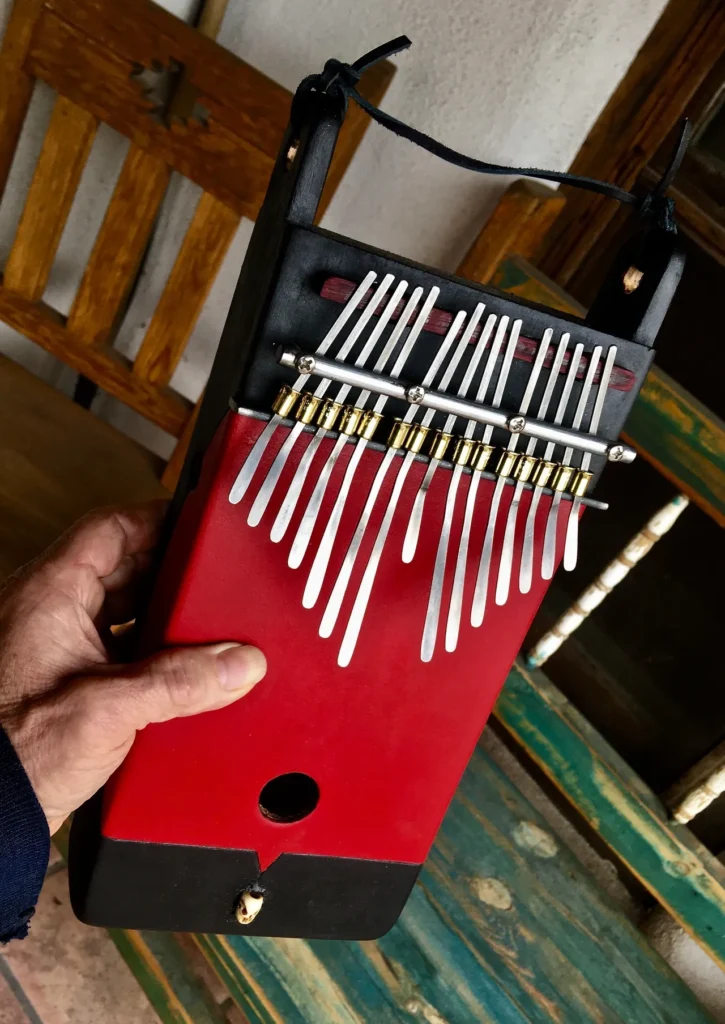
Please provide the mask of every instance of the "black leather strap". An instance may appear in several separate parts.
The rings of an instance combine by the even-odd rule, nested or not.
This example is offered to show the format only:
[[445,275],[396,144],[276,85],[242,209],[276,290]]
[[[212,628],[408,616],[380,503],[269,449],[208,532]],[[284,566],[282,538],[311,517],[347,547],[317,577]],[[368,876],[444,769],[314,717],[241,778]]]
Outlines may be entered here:
[[455,166],[480,173],[499,175],[515,175],[561,183],[587,190],[635,207],[640,216],[668,231],[676,231],[673,200],[665,195],[683,159],[691,134],[690,121],[682,121],[676,146],[664,175],[652,191],[643,196],[638,196],[611,183],[580,175],[535,168],[519,168],[486,162],[458,152],[374,106],[357,91],[357,84],[365,70],[381,60],[388,58],[410,47],[412,42],[405,36],[400,36],[368,52],[349,65],[336,59],[328,60],[321,74],[308,76],[300,85],[300,91],[313,90],[340,97],[345,104],[351,99],[368,113],[378,124]]

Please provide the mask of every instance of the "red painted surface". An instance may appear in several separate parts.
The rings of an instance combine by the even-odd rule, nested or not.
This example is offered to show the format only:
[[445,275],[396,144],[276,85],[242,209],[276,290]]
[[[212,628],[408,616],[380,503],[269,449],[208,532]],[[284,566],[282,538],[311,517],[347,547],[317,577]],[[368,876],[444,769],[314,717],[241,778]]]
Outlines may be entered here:
[[[256,643],[267,653],[269,673],[250,695],[227,709],[146,728],[138,737],[129,757],[106,789],[103,832],[111,838],[257,850],[263,868],[283,852],[422,863],[479,735],[547,586],[540,578],[525,598],[515,592],[503,609],[492,602],[500,547],[512,487],[506,488],[500,511],[486,618],[480,630],[469,627],[467,616],[493,485],[482,479],[470,551],[468,583],[458,651],[451,655],[443,650],[443,630],[467,486],[462,480],[450,550],[438,648],[430,664],[420,662],[419,649],[450,472],[437,472],[428,496],[418,552],[412,564],[404,565],[400,556],[409,513],[425,464],[415,464],[409,475],[379,569],[356,651],[348,669],[335,664],[340,641],[396,473],[390,471],[333,636],[324,641],[316,630],[381,454],[368,450],[361,461],[318,606],[306,611],[300,604],[307,574],[353,446],[347,446],[335,469],[305,562],[295,571],[285,563],[294,533],[331,442],[323,441],[284,542],[272,544],[268,533],[295,467],[311,435],[303,435],[293,452],[260,528],[247,527],[246,515],[266,470],[288,432],[279,428],[243,502],[233,507],[226,499],[237,472],[264,423],[229,413],[208,453],[200,486],[187,500],[160,575],[153,613],[153,629],[166,645],[232,640]],[[267,821],[258,810],[259,793],[270,778],[291,771],[310,774],[320,786],[320,801],[312,814],[296,824]],[[542,499],[537,522],[537,549],[540,554],[549,499]],[[529,498],[525,492],[518,519],[517,545],[520,549]],[[563,546],[564,516],[560,516],[559,548]]]

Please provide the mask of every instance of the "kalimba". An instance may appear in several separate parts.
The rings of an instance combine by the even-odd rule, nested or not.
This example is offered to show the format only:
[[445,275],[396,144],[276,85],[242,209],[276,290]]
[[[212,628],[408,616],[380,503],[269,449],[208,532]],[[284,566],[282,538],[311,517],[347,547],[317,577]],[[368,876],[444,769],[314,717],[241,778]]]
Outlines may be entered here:
[[665,199],[657,195],[639,206],[644,219],[620,254],[586,322],[467,282],[315,227],[314,217],[356,73],[391,46],[349,67],[331,61],[324,75],[303,82],[241,274],[169,519],[168,539],[143,634],[146,647],[232,640],[257,644],[268,655],[268,677],[243,701],[219,711],[148,727],[106,789],[77,814],[71,844],[71,893],[76,913],[91,923],[124,927],[311,937],[373,938],[387,931],[401,911],[494,701],[560,559],[569,570],[576,563],[579,520],[584,508],[604,509],[591,493],[606,463],[629,463],[636,453],[617,438],[651,362],[653,341],[683,269]]

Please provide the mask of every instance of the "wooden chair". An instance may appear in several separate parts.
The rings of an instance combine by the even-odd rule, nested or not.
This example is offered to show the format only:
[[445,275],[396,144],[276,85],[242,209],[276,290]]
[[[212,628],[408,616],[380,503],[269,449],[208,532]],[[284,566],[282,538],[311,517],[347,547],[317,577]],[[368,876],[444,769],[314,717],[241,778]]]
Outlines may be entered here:
[[[100,504],[141,499],[173,489],[193,421],[194,407],[170,387],[172,376],[242,217],[255,219],[287,123],[291,93],[149,0],[16,0],[0,53],[0,196],[5,186],[36,81],[43,81],[58,94],[0,286],[0,319],[150,421],[181,440],[166,470],[156,457],[5,358],[0,358],[0,578],[37,553],[82,513]],[[102,121],[130,139],[130,146],[70,311],[66,317],[42,301],[59,243],[95,134]],[[175,170],[204,189],[136,358],[132,362],[113,348],[114,339],[172,174]],[[366,129],[367,117],[354,107],[346,120],[321,205],[322,215]],[[361,89],[376,104],[382,97],[395,69],[389,63],[370,70]]]

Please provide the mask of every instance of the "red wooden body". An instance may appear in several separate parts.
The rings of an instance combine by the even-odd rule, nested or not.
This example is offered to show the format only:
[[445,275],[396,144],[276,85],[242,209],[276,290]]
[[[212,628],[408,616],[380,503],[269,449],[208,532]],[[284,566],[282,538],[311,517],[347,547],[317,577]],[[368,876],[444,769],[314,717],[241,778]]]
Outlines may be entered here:
[[[302,594],[308,572],[353,446],[347,445],[333,474],[306,559],[296,572],[286,565],[290,543],[332,441],[322,441],[285,541],[275,545],[269,538],[269,529],[310,434],[304,434],[295,447],[261,526],[250,529],[245,518],[267,469],[288,432],[278,428],[243,503],[231,506],[227,496],[237,472],[264,425],[260,420],[229,412],[207,454],[199,486],[187,498],[164,561],[150,618],[152,634],[160,646],[229,640],[255,643],[267,654],[268,676],[241,702],[222,710],[146,728],[138,737],[127,760],[106,788],[102,817],[102,834],[112,839],[256,850],[262,871],[283,852],[421,864],[547,585],[535,573],[532,592],[524,597],[515,588],[519,564],[515,562],[509,603],[501,609],[493,601],[499,553],[512,487],[506,487],[499,514],[488,604],[483,627],[473,630],[467,618],[494,483],[482,479],[474,522],[459,647],[453,655],[443,651],[443,632],[468,479],[462,480],[451,542],[438,645],[431,663],[420,662],[420,643],[450,472],[436,473],[427,499],[417,555],[408,566],[400,558],[409,512],[426,464],[416,462],[409,475],[380,565],[355,655],[345,670],[336,663],[342,633],[397,471],[396,459],[376,508],[334,634],[329,640],[317,636],[321,616],[382,454],[367,449],[356,474],[319,603],[310,611],[302,608]],[[304,772],[317,781],[320,801],[310,816],[290,825],[269,821],[258,809],[259,792],[270,779],[287,772]],[[540,555],[549,498],[543,496],[538,514],[536,551]],[[521,547],[530,491],[524,493],[518,520],[517,551]],[[561,514],[559,544],[561,551],[565,519]]]

